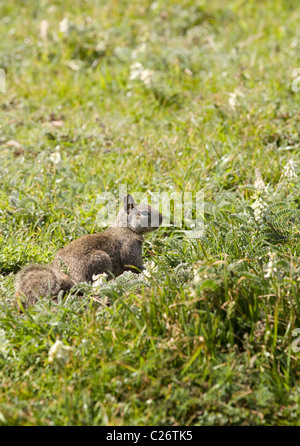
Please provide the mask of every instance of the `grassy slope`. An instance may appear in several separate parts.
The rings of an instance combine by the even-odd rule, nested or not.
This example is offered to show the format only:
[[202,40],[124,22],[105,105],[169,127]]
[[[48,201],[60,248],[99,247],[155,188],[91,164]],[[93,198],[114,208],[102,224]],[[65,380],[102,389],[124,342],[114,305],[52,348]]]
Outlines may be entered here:
[[[259,168],[266,183],[289,208],[295,208],[300,189],[296,181],[280,184],[283,169],[289,158],[299,159],[299,96],[291,90],[292,71],[299,66],[299,9],[294,1],[266,1],[156,1],[68,1],[62,2],[38,1],[25,2],[14,0],[0,5],[1,65],[7,72],[7,93],[0,93],[0,300],[0,400],[0,424],[299,424],[299,355],[291,351],[292,330],[299,326],[299,242],[293,233],[280,243],[257,226],[249,208],[252,192],[247,186],[255,181],[255,168]],[[14,273],[29,262],[50,262],[59,247],[82,234],[97,231],[97,195],[105,190],[116,191],[119,183],[128,183],[131,191],[205,191],[207,235],[194,243],[184,239],[179,232],[161,229],[148,237],[144,256],[156,264],[151,287],[107,290],[114,304],[110,308],[92,306],[88,292],[84,299],[70,297],[57,303],[41,301],[25,314],[19,314],[12,306]],[[48,350],[58,337],[72,348],[69,361],[63,367],[48,361]],[[155,72],[151,87],[138,80],[130,80],[130,64],[138,62]],[[268,279],[264,277],[268,245],[276,251],[279,259],[277,274]],[[49,157],[59,144],[63,161],[55,167]],[[68,34],[59,31],[59,23],[66,16],[72,24]],[[41,38],[41,21],[48,21],[47,35]],[[232,214],[249,213],[243,224]]]

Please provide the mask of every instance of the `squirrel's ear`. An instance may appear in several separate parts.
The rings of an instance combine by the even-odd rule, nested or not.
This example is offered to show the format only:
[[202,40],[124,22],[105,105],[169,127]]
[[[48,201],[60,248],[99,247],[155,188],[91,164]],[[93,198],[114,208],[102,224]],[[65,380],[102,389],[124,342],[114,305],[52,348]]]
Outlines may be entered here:
[[123,199],[124,207],[125,212],[129,212],[135,205],[135,203],[133,197],[129,194]]

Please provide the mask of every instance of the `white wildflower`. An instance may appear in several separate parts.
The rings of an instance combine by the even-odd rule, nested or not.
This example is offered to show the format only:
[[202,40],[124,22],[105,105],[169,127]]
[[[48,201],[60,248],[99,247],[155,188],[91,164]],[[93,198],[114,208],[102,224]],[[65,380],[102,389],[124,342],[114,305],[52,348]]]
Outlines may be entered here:
[[199,267],[201,266],[201,262],[196,262],[193,266],[193,280],[194,284],[198,284],[204,279],[208,279],[206,278],[209,277],[200,270],[199,272]]
[[61,163],[62,159],[60,151],[60,146],[58,145],[55,147],[56,151],[51,153],[49,157],[50,161],[54,164],[57,165]]
[[99,41],[95,49],[96,49],[97,52],[101,53],[106,51],[107,47],[107,42],[104,40],[100,40],[102,41]]
[[255,200],[256,199],[254,203],[251,204],[251,206],[254,211],[254,217],[256,222],[260,224],[261,222],[262,224],[263,219],[262,219],[264,211],[265,210],[267,206],[265,204],[261,199],[259,196],[259,194],[255,193],[254,196]]
[[59,31],[65,34],[68,33],[68,32],[70,28],[70,22],[68,18],[64,17],[62,21],[59,24]]
[[296,172],[297,168],[297,163],[292,159],[290,159],[284,167],[283,172],[284,175],[287,179],[291,179],[299,177],[298,176]]
[[63,365],[68,361],[70,352],[73,349],[69,346],[65,345],[62,341],[58,340],[51,347],[48,353],[48,359],[50,363],[52,362],[56,362],[61,365]]
[[142,64],[138,62],[137,63],[131,64],[130,69],[130,80],[134,80],[139,79],[140,74],[143,68]]
[[141,77],[140,78],[145,85],[148,86],[151,84],[153,75],[153,70],[147,69],[146,69],[141,73]]
[[130,66],[130,74],[129,79],[132,80],[140,80],[147,86],[151,85],[152,80],[154,73],[154,71],[149,69],[145,69],[141,63],[137,62]]
[[264,211],[267,207],[265,203],[263,201],[261,197],[263,197],[268,194],[268,185],[266,186],[263,180],[259,169],[255,170],[256,179],[254,183],[256,190],[255,195],[254,193],[253,198],[256,200],[251,205],[251,206],[254,211],[254,217],[257,223],[261,224],[263,220],[262,218],[263,216]]
[[101,286],[108,281],[107,280],[108,275],[105,273],[101,273],[103,274],[94,275],[92,276],[93,284],[93,288],[96,288]]
[[256,179],[254,183],[255,188],[259,190],[260,191],[268,193],[266,184],[264,182],[262,178],[260,170],[257,168],[255,171]]
[[229,93],[229,98],[228,103],[231,109],[235,110],[236,109],[237,101],[237,97],[236,93]]
[[152,275],[151,274],[149,270],[145,269],[142,274],[145,279],[150,279]]
[[78,61],[74,60],[71,60],[67,62],[67,66],[74,71],[79,71],[81,68],[80,63],[79,65]]
[[185,74],[186,74],[191,77],[193,76],[193,73],[188,67],[184,69]]
[[193,281],[195,284],[199,284],[201,281],[201,276],[199,272],[198,271],[195,275],[194,273],[194,277]]
[[238,97],[243,98],[244,96],[244,94],[240,89],[236,88],[233,93],[228,93],[229,97],[228,103],[231,109],[235,111],[237,106],[240,106]]
[[42,20],[40,24],[40,36],[42,40],[46,40],[48,35],[49,25],[49,24],[48,20]]
[[9,342],[6,337],[6,333],[5,330],[1,329],[0,330],[0,348],[1,354],[6,356],[9,350],[8,348],[9,344]]
[[154,261],[150,261],[152,262],[148,262],[145,266],[145,270],[143,270],[142,275],[146,280],[152,278],[154,274],[158,272],[158,268]]
[[145,52],[146,48],[146,43],[142,43],[141,45],[132,51],[132,58],[134,59],[136,58],[138,54]]
[[272,277],[277,270],[276,266],[276,253],[272,252],[269,248],[268,256],[269,254],[269,261],[265,268],[264,269],[265,273],[263,277],[268,278]]

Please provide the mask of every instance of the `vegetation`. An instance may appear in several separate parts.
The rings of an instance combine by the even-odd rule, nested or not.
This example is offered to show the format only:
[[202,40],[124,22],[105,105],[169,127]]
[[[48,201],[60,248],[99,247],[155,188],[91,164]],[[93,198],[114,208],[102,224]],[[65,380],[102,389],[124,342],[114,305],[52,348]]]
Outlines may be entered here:
[[[299,7],[293,0],[170,1],[104,0],[30,1],[14,0],[0,3],[1,67],[6,72],[6,92],[0,93],[0,424],[17,425],[296,425],[300,423],[299,354],[294,330],[300,327],[300,209],[297,164],[299,160],[299,97],[294,70],[300,67]],[[30,263],[50,263],[58,249],[79,236],[101,230],[99,195],[108,190],[117,196],[119,184],[128,184],[128,192],[204,192],[205,232],[199,239],[189,239],[181,227],[163,227],[148,236],[143,254],[149,269],[142,277],[128,273],[112,282],[99,281],[97,292],[86,283],[56,301],[43,299],[22,313],[15,304],[13,285],[16,271]]]

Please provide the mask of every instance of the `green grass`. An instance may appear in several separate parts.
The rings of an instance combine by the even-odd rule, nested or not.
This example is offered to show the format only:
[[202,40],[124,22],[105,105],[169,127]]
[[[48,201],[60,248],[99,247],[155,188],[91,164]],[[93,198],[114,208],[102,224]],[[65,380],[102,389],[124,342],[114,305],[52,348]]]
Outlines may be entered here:
[[[300,424],[299,354],[292,350],[293,330],[300,327],[299,204],[300,180],[283,176],[289,159],[299,163],[299,93],[292,91],[293,69],[300,67],[299,9],[295,1],[156,1],[49,1],[13,1],[0,3],[1,66],[6,72],[6,93],[0,93],[0,424],[17,425],[251,425]],[[192,241],[176,228],[161,228],[147,237],[143,255],[148,264],[154,263],[149,281],[130,276],[102,286],[101,295],[109,297],[111,307],[93,301],[91,288],[86,286],[83,298],[74,293],[54,301],[41,300],[22,314],[15,308],[13,285],[16,271],[29,263],[50,263],[58,249],[81,235],[101,230],[97,216],[100,207],[97,197],[106,190],[117,194],[119,183],[128,184],[129,192],[205,192],[205,235]],[[269,188],[261,195],[265,208],[261,224],[254,217],[256,168]],[[49,349],[58,340],[71,347],[65,361],[49,361]],[[150,85],[131,77],[133,63],[153,71]],[[59,145],[62,161],[55,165],[50,158]],[[269,248],[275,257],[273,269],[268,278]],[[67,34],[58,28],[63,18],[69,18]]]

